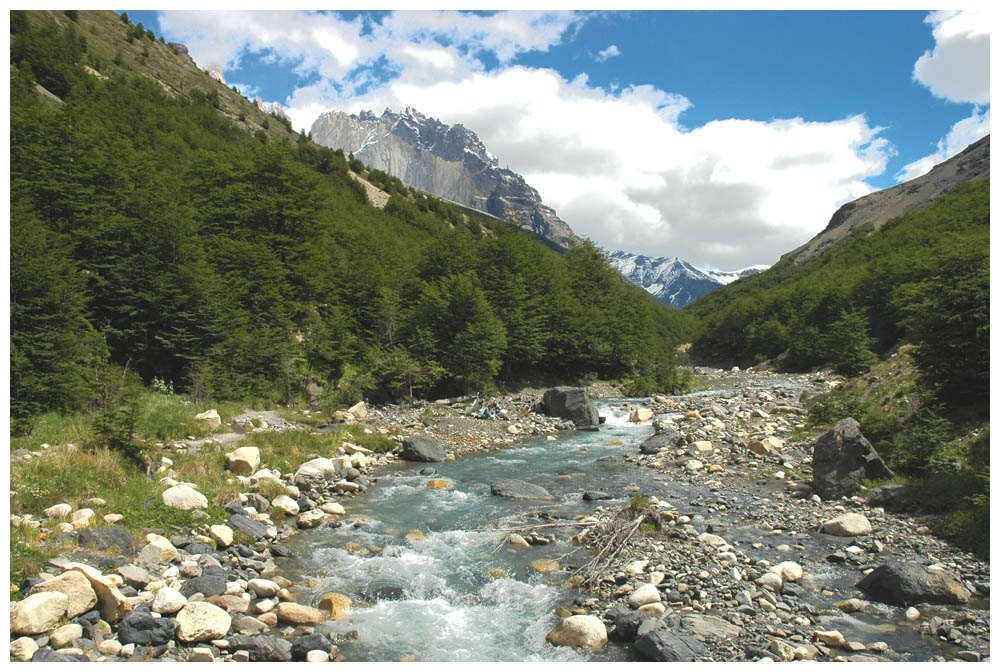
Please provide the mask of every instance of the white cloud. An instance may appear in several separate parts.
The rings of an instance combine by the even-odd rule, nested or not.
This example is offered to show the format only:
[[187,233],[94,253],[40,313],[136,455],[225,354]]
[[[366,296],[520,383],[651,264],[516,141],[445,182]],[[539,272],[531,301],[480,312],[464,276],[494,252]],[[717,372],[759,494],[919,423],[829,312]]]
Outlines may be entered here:
[[913,76],[915,80],[928,87],[935,96],[954,102],[966,102],[980,104],[989,104],[989,17],[985,12],[948,10],[931,12],[925,21],[933,26],[933,34],[936,43],[933,51],[927,51],[916,61]]
[[605,49],[599,52],[595,58],[596,61],[600,62],[604,62],[611,58],[621,55],[621,53],[617,45],[612,44]]
[[947,135],[938,142],[936,152],[906,165],[896,176],[897,182],[903,182],[918,177],[927,173],[936,165],[954,156],[963,150],[970,144],[990,133],[990,110],[981,111],[977,108],[970,117],[961,120],[955,124]]

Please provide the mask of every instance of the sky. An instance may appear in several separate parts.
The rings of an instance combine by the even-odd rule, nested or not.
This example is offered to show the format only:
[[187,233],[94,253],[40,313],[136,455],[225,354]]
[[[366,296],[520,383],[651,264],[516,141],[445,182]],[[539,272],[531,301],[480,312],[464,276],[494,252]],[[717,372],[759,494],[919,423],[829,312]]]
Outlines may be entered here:
[[920,175],[990,132],[989,37],[992,15],[984,11],[625,11],[523,10],[507,12],[425,10],[362,12],[223,10],[127,10],[132,23],[142,22],[168,41],[185,43],[199,67],[221,66],[226,81],[248,97],[284,105],[296,129],[307,130],[323,112],[413,108],[447,124],[462,124],[476,133],[501,164],[521,174],[575,231],[604,248],[653,256],[676,256],[704,268],[731,270],[774,262],[824,229],[837,206]]

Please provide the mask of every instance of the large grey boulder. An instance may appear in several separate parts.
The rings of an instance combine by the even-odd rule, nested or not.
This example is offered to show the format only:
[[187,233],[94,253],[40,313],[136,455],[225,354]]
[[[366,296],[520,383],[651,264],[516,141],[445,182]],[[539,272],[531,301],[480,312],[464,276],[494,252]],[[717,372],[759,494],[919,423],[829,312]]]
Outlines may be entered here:
[[865,479],[874,479],[893,478],[893,473],[873,448],[871,444],[862,434],[857,421],[852,418],[845,418],[824,434],[817,438],[813,448],[813,470],[814,486],[818,494],[825,499],[833,499],[856,494]]
[[290,641],[271,635],[232,635],[227,637],[230,651],[243,650],[249,652],[250,662],[291,662],[293,645]]
[[243,514],[234,514],[227,523],[230,528],[244,532],[258,539],[265,538],[267,531],[267,527],[259,521],[254,520]]
[[672,429],[666,429],[655,433],[640,444],[640,454],[656,454],[664,450],[682,445],[686,443],[682,434]]
[[165,644],[174,638],[176,625],[175,621],[170,618],[154,618],[148,609],[140,608],[129,612],[121,621],[117,635],[117,640],[123,644],[133,643],[144,646],[157,646]]
[[535,485],[519,480],[505,480],[491,485],[491,492],[493,495],[507,498],[523,500],[553,500],[554,498],[549,492],[540,486]]
[[570,419],[578,429],[597,429],[600,423],[599,415],[594,404],[590,401],[584,388],[562,387],[548,389],[544,394],[542,400],[542,407],[547,416]]
[[871,599],[885,603],[906,606],[921,603],[965,604],[970,600],[970,594],[963,584],[952,576],[944,572],[931,571],[915,563],[901,563],[891,562],[880,566],[861,579],[856,585]]
[[446,458],[445,450],[439,441],[429,436],[423,435],[415,435],[404,438],[402,443],[403,449],[399,456],[406,460],[425,462],[443,462]]
[[705,651],[704,645],[688,635],[671,631],[661,627],[644,634],[635,641],[634,647],[636,652],[645,660],[656,662],[691,662]]

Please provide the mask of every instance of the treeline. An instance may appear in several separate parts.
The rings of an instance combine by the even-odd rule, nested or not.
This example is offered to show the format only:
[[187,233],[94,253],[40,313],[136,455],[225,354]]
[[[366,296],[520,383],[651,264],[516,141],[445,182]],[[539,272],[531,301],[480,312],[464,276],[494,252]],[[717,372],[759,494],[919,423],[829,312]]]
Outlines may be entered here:
[[750,364],[774,358],[779,368],[795,372],[827,365],[848,376],[864,373],[878,358],[902,343],[912,343],[923,387],[946,406],[988,406],[989,356],[989,179],[962,185],[927,208],[890,221],[878,230],[857,231],[840,247],[797,267],[787,261],[758,276],[750,277],[692,303],[686,310],[704,318],[693,351],[699,357],[725,363]]
[[[365,397],[376,400],[487,390],[509,381],[594,377],[632,377],[635,390],[669,389],[679,383],[672,350],[691,322],[622,281],[590,243],[558,255],[512,227],[474,222],[452,205],[413,193],[374,171],[368,176],[394,193],[384,211],[371,207],[361,186],[348,174],[348,158],[291,133],[284,142],[243,132],[204,95],[171,95],[149,76],[114,72],[104,79],[84,72],[93,65],[86,40],[72,25],[39,27],[12,15],[11,124],[11,411],[14,429],[27,429],[32,416],[51,409],[82,409],[107,403],[120,379],[171,381],[175,390],[218,399],[292,400],[317,383],[331,408]],[[60,97],[61,103],[36,91],[36,81]]]

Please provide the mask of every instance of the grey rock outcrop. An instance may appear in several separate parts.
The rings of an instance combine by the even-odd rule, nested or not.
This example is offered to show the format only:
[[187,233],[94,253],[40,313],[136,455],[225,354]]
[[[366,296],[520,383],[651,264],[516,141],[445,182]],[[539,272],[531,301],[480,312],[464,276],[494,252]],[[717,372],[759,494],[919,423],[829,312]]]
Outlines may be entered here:
[[543,204],[537,191],[527,184],[521,175],[499,166],[498,158],[489,153],[477,135],[460,124],[449,126],[407,107],[401,115],[387,109],[378,117],[368,110],[356,116],[337,111],[324,112],[311,127],[312,138],[319,144],[353,154],[371,168],[383,171],[418,189],[509,221],[518,220],[522,226],[564,247],[579,239],[552,209]]
[[597,429],[600,422],[597,410],[593,403],[588,397],[585,388],[558,387],[547,390],[542,396],[542,408],[547,415],[571,420],[578,429]]
[[862,434],[857,421],[852,418],[845,418],[824,434],[817,438],[813,448],[813,470],[814,486],[818,494],[825,499],[832,499],[857,494],[864,479],[893,478],[893,473],[873,448],[871,444]]
[[425,462],[443,462],[446,458],[446,453],[444,448],[439,441],[429,436],[417,435],[405,437],[402,443],[402,450],[399,456],[405,460]]

